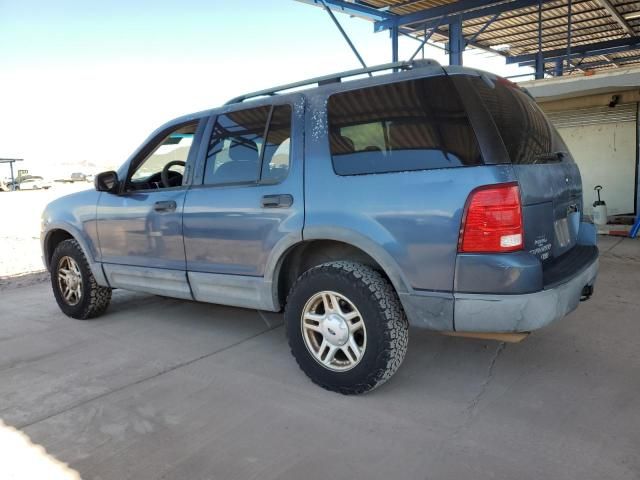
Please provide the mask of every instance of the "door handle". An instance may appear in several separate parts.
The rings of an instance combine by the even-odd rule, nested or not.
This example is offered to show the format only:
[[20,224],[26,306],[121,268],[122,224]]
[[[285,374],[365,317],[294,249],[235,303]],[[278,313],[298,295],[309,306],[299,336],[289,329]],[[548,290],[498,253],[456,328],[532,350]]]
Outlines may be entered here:
[[264,208],[283,208],[290,207],[293,203],[293,199],[292,195],[288,194],[275,194],[273,195],[264,195],[261,200],[261,206]]
[[159,212],[171,212],[176,210],[177,206],[176,202],[172,200],[168,201],[161,201],[155,202],[154,207],[154,211]]

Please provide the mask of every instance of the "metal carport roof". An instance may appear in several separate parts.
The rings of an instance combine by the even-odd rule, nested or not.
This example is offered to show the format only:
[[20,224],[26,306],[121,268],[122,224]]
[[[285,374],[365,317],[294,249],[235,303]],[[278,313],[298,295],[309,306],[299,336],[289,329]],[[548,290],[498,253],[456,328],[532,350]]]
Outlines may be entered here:
[[408,35],[423,41],[447,42],[451,64],[461,64],[461,52],[466,47],[489,50],[505,57],[507,62],[534,67],[538,78],[542,78],[543,73],[557,75],[616,68],[640,63],[640,2],[625,0],[457,0],[298,0],[354,15],[374,22],[374,32],[391,31],[392,39],[400,35]]

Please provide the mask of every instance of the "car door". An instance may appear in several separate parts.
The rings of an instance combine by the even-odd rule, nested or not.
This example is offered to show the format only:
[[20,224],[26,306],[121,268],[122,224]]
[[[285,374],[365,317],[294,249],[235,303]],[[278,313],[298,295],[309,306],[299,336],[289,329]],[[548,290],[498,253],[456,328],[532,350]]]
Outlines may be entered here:
[[301,95],[292,96],[251,107],[240,105],[212,117],[210,122],[207,152],[198,168],[198,177],[186,196],[183,220],[185,248],[188,276],[194,296],[198,300],[247,307],[274,309],[274,304],[271,293],[271,270],[275,253],[301,240],[304,215],[302,160],[303,147],[301,131],[304,111]]
[[[182,229],[182,214],[185,196],[190,181],[188,172],[192,170],[205,122],[196,119],[167,129],[153,137],[124,171],[125,178],[121,179],[119,191],[115,193],[102,192],[97,204],[97,226],[101,257],[105,273],[111,286],[181,298],[192,298],[186,275],[186,267]],[[167,166],[169,185],[163,184],[161,171]],[[183,173],[178,172],[182,167],[174,162],[184,162]]]

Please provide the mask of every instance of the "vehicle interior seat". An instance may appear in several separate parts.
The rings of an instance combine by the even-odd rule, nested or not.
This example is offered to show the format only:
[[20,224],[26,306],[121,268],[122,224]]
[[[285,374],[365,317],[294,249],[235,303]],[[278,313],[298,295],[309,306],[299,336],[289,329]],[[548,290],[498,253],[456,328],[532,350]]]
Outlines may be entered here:
[[214,177],[217,183],[226,183],[243,182],[253,178],[257,175],[259,159],[259,150],[257,144],[249,139],[231,139],[231,144],[228,151],[229,155],[229,160],[218,167],[214,174]]

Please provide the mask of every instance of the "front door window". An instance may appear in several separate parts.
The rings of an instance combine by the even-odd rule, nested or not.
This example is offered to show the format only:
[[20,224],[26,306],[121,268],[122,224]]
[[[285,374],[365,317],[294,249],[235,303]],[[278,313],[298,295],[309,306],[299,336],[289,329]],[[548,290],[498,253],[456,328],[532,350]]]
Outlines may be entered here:
[[148,155],[134,167],[131,175],[127,183],[127,190],[144,190],[177,187],[183,185],[185,167],[192,145],[196,129],[197,123],[182,126],[166,135]]

